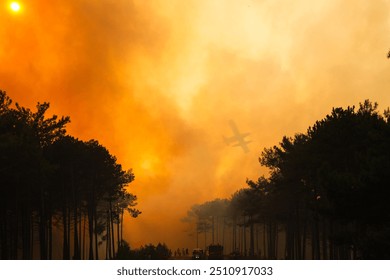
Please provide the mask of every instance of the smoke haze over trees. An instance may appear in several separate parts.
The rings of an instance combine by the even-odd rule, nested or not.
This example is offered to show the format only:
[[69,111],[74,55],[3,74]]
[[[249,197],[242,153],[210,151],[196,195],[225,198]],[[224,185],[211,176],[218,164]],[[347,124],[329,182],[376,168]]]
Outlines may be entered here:
[[[34,109],[37,101],[50,101],[49,113],[54,112],[60,116],[71,116],[72,124],[67,126],[68,133],[84,141],[95,138],[114,155],[123,166],[131,167],[137,179],[130,184],[139,199],[141,209],[148,209],[148,213],[124,225],[123,234],[133,248],[149,243],[156,244],[162,240],[174,247],[183,247],[192,240],[184,234],[178,237],[176,233],[185,231],[186,224],[179,222],[191,205],[208,200],[212,197],[229,197],[247,178],[255,178],[266,173],[267,169],[256,164],[259,151],[276,143],[284,136],[302,131],[327,114],[332,107],[345,107],[368,98],[377,101],[382,105],[390,104],[389,60],[385,58],[390,45],[390,36],[384,36],[390,28],[390,2],[386,0],[369,1],[309,0],[282,1],[242,0],[238,1],[182,0],[127,0],[107,1],[76,0],[58,1],[19,1],[23,7],[20,13],[10,13],[5,4],[1,7],[0,32],[1,50],[0,87],[23,106]],[[250,132],[250,151],[244,156],[240,150],[225,145],[222,138],[231,132],[227,122],[232,118],[242,132]],[[166,211],[161,211],[157,203]],[[154,231],[149,230],[152,223]]]
[[[275,259],[279,258],[294,259],[390,259],[390,205],[388,201],[390,194],[390,116],[388,108],[382,116],[377,109],[377,104],[366,100],[359,107],[335,108],[323,119],[317,122],[304,133],[297,134],[292,137],[284,137],[278,145],[264,149],[259,160],[262,165],[268,167],[270,171],[269,178],[261,177],[257,181],[247,180],[247,186],[233,194],[229,200],[213,200],[191,208],[185,221],[193,223],[197,238],[201,235],[205,238],[204,247],[208,246],[207,238],[224,245],[231,252],[236,252],[245,257]],[[215,231],[219,231],[219,238],[215,239]]]
[[[132,192],[136,193],[145,214],[134,220],[124,219],[119,231],[133,249],[145,244],[163,242],[175,248],[199,244],[222,238],[228,239],[228,228],[233,222],[225,218],[225,230],[222,225],[224,219],[220,214],[202,217],[198,232],[180,221],[192,204],[200,204],[213,198],[227,198],[239,188],[245,180],[267,174],[268,167],[256,164],[260,151],[279,142],[283,135],[293,136],[324,117],[332,107],[346,107],[368,98],[382,105],[390,104],[389,59],[385,58],[390,46],[390,36],[384,36],[390,28],[390,0],[369,1],[307,0],[285,1],[242,0],[238,1],[182,0],[136,0],[98,1],[82,0],[52,1],[21,1],[21,13],[11,13],[5,2],[1,8],[0,27],[0,88],[7,91],[10,97],[35,113],[36,101],[50,101],[46,115],[72,116],[72,125],[66,125],[67,136],[76,136],[57,143],[78,150],[94,150],[88,139],[98,139],[100,145],[108,149],[126,169],[130,166],[138,178],[130,184]],[[74,215],[89,216],[91,223],[101,224],[95,218],[94,209],[85,207],[86,200],[93,204],[93,196],[84,197],[90,189],[84,184],[85,190],[74,198],[68,192],[63,204],[70,209],[52,228],[67,235],[60,240],[61,254],[64,242],[73,258]],[[249,152],[244,155],[240,149],[225,145],[223,137],[232,133],[227,123],[231,118],[241,131],[250,133]],[[63,174],[70,189],[78,191],[87,179],[74,177],[74,186],[68,174],[73,172],[66,155],[53,159],[57,152],[54,145],[43,157],[64,168]],[[78,222],[76,249],[89,256],[88,219],[84,239],[84,223]],[[41,157],[39,150],[22,156],[26,170],[33,170],[28,163]],[[240,238],[243,228],[236,224],[237,245],[249,251],[249,243]],[[114,254],[112,247],[103,241],[99,258]],[[245,223],[240,211],[251,212],[256,210],[240,209],[236,215],[239,224]],[[35,165],[30,178],[42,181]],[[240,204],[247,194],[244,190],[235,203]],[[117,220],[105,213],[105,224]],[[112,226],[104,226],[105,231],[113,232]],[[254,235],[261,229],[254,223]],[[33,238],[36,242],[39,236],[34,232]],[[87,249],[79,241],[88,243]],[[61,227],[65,219],[66,229]],[[32,249],[37,252],[37,243]],[[117,230],[114,223],[115,239]]]
[[[263,150],[258,162],[269,169],[269,176],[247,181],[247,187],[238,190],[228,199],[217,199],[192,206],[184,220],[189,226],[188,233],[196,243],[197,248],[207,248],[211,243],[225,246],[225,252],[240,258],[293,259],[388,259],[390,248],[390,205],[387,199],[390,195],[389,183],[390,153],[390,112],[388,108],[382,115],[378,111],[378,105],[367,100],[357,107],[333,108],[331,113],[307,129],[306,133],[299,133],[291,137],[284,136],[279,144]],[[0,197],[0,254],[2,259],[51,259],[55,258],[72,259],[111,259],[115,258],[146,259],[167,259],[173,255],[165,244],[147,245],[132,251],[123,239],[123,227],[125,212],[136,218],[141,212],[135,208],[137,197],[127,191],[127,186],[135,179],[132,170],[125,171],[112,154],[96,140],[82,141],[66,133],[66,126],[70,121],[69,117],[46,116],[49,103],[38,104],[35,112],[12,102],[5,92],[0,91],[0,176],[1,180]]]

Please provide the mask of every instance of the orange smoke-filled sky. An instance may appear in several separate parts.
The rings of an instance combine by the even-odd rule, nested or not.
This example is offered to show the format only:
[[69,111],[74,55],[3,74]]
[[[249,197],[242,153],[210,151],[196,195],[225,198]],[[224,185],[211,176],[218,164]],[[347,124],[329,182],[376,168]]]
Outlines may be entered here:
[[[96,139],[110,150],[127,169],[132,168],[136,177],[129,190],[138,196],[138,208],[144,213],[136,219],[127,219],[126,238],[133,247],[148,243],[165,242],[171,247],[192,247],[194,243],[181,220],[192,205],[216,198],[227,198],[236,190],[245,186],[246,178],[254,179],[268,172],[258,164],[258,158],[263,149],[278,143],[282,136],[304,131],[317,120],[329,113],[332,107],[354,105],[368,98],[379,103],[381,110],[390,105],[390,61],[385,58],[390,46],[390,1],[281,0],[147,0],[87,0],[37,1],[19,1],[21,7],[18,13],[10,9],[10,1],[0,1],[0,89],[7,91],[13,100],[24,106],[33,107],[39,101],[51,102],[51,114],[71,116],[72,123],[68,127],[69,133],[83,140]],[[226,146],[222,136],[232,136],[229,119],[234,120],[241,132],[250,132],[249,154],[237,147]]]

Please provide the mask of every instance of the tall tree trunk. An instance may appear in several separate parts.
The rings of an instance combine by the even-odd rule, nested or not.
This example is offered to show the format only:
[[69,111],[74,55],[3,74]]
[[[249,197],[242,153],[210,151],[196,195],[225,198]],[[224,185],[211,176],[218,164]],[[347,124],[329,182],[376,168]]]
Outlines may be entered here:
[[5,207],[5,203],[1,203],[3,204],[0,204],[1,209],[0,216],[0,240],[1,252],[0,250],[1,259],[4,260],[9,259],[8,251],[9,253],[7,230],[8,221]]
[[254,250],[255,252],[254,245],[254,226],[253,219],[252,215],[250,216],[249,217],[249,221],[248,221],[250,225],[250,243],[249,256],[252,257],[254,256]]
[[275,234],[275,238],[274,253],[275,259],[278,259],[279,255],[278,257],[279,240],[279,225],[276,221],[274,230]]
[[68,248],[69,252],[68,253],[70,258],[72,257],[71,252],[71,217],[72,215],[70,205],[69,206],[67,210],[67,238]]
[[82,211],[82,207],[80,204],[80,208],[78,212],[78,221],[79,219],[78,226],[78,231],[79,249],[79,253],[80,259],[83,259],[83,249],[84,241],[82,236],[83,232],[82,227],[83,222]]
[[98,223],[97,216],[97,212],[96,205],[95,205],[93,210],[94,212],[94,216],[93,214],[94,219],[94,223],[95,225],[94,229],[95,243],[95,255],[97,260],[99,259],[98,244],[99,246],[98,241],[99,243],[98,238],[98,234],[97,227]]
[[68,224],[67,219],[67,211],[65,206],[64,205],[62,212],[63,230],[63,259],[66,260],[70,259],[69,250],[68,235],[67,237],[68,231],[68,227],[67,229]]
[[322,230],[322,258],[325,260],[329,259],[328,258],[328,248],[327,241],[328,237],[327,230],[327,222],[324,218],[322,224],[323,225]]
[[78,260],[80,259],[80,249],[78,231],[78,202],[77,193],[74,176],[74,170],[72,165],[71,170],[71,184],[73,203],[73,226],[74,230],[73,235],[73,259]]
[[77,207],[75,204],[73,211],[74,228],[73,237],[73,259],[78,260],[80,259],[80,247],[79,243],[78,226],[78,218]]
[[312,228],[312,258],[317,260],[320,259],[320,251],[319,224],[319,218],[317,213],[313,214],[315,215]]
[[329,225],[329,237],[330,235],[331,239],[329,239],[329,256],[330,260],[334,260],[335,258],[335,253],[333,237],[334,236],[334,232],[333,228],[334,224],[333,220],[331,218]]
[[237,235],[236,226],[237,226],[236,222],[236,218],[234,217],[233,221],[232,230],[232,248],[234,252],[237,251],[238,247],[237,249]]
[[106,256],[106,260],[111,259],[111,247],[110,242],[111,244],[110,230],[109,211],[107,211],[106,224]]
[[267,237],[266,239],[267,232],[266,227],[266,223],[264,220],[263,227],[263,258],[266,259],[267,257],[266,255],[268,250],[267,245],[267,241],[266,243]]
[[85,213],[84,212],[83,223],[83,248],[82,246],[83,250],[83,253],[82,254],[84,260],[86,258],[85,254],[86,248],[86,226],[87,218]]
[[274,260],[274,255],[273,253],[274,249],[273,243],[274,238],[272,228],[272,222],[269,222],[268,225],[268,235],[267,233],[268,241],[268,259]]
[[223,217],[222,232],[222,245],[225,249],[226,251],[225,244],[225,226],[226,228],[225,221],[225,217]]
[[303,227],[302,242],[302,254],[301,252],[302,259],[306,259],[306,248],[307,232],[307,223],[305,219]]
[[22,259],[26,260],[30,259],[31,253],[31,229],[30,208],[28,204],[27,203],[22,211]]
[[52,221],[52,214],[50,210],[48,220],[48,259],[51,260],[53,256],[53,242]]
[[18,212],[16,215],[14,229],[15,234],[14,239],[14,243],[12,253],[13,251],[13,255],[12,259],[18,260],[18,254],[19,236],[19,226],[20,220]]
[[112,205],[111,199],[109,202],[110,212],[110,222],[111,230],[110,228],[111,236],[112,255],[111,260],[115,255],[115,242],[114,225],[114,221]]
[[34,215],[33,212],[30,216],[30,223],[31,227],[30,228],[31,232],[31,236],[30,241],[31,242],[30,247],[30,255],[29,259],[31,259],[32,260],[34,256],[34,238],[35,234],[33,233],[35,233],[34,224]]
[[93,260],[94,258],[94,254],[93,249],[94,245],[93,241],[94,237],[94,224],[93,209],[92,211],[93,205],[92,207],[91,202],[88,206],[88,224],[89,242],[89,260]]
[[47,240],[46,231],[47,227],[46,225],[47,221],[46,217],[45,208],[44,190],[42,184],[41,183],[40,196],[40,207],[39,214],[40,218],[39,225],[39,232],[40,252],[40,257],[42,260],[46,260],[48,258],[47,253]]
[[295,242],[296,245],[295,250],[295,259],[297,259],[301,260],[302,258],[302,250],[301,227],[301,222],[300,218],[299,203],[296,209],[296,222],[295,229],[296,227]]
[[[123,234],[123,224],[124,214],[124,210],[122,207],[121,212],[120,227],[120,240],[122,246]],[[197,244],[197,248],[199,248],[198,246]],[[197,230],[198,232],[198,229]]]
[[118,215],[117,230],[117,252],[118,252],[120,247],[121,247],[120,231],[120,219]]
[[243,220],[243,228],[242,232],[243,238],[243,244],[244,256],[247,256],[247,237],[246,222],[246,218],[244,215]]

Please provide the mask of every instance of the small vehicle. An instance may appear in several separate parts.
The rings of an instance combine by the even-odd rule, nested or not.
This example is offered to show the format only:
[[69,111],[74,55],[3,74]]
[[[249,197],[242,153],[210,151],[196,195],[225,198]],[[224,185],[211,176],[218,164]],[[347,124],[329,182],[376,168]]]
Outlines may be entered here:
[[223,246],[218,244],[216,245],[210,245],[208,248],[208,259],[211,260],[222,260],[224,259],[223,252]]
[[193,250],[192,255],[192,259],[197,260],[205,259],[204,258],[204,251],[201,249],[197,248]]

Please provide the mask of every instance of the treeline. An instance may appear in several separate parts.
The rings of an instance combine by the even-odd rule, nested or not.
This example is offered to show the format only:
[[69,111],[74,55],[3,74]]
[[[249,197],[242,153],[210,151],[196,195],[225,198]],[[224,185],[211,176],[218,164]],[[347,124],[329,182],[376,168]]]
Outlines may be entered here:
[[169,259],[172,255],[172,251],[169,249],[165,243],[158,243],[157,245],[149,244],[142,246],[138,249],[131,249],[129,245],[126,241],[123,241],[116,255],[115,259],[122,260],[165,260]]
[[234,254],[249,258],[284,259],[390,259],[390,114],[388,109],[382,114],[378,113],[377,105],[366,100],[360,107],[336,108],[322,120],[318,121],[303,134],[297,134],[293,137],[284,137],[279,145],[264,150],[259,160],[262,165],[268,167],[270,171],[269,178],[261,177],[255,181],[247,180],[247,187],[236,192],[230,199],[210,201],[200,205],[194,205],[190,210],[185,220],[195,225],[195,233],[200,244],[199,238],[205,238],[204,244],[220,242]]
[[12,105],[12,101],[4,91],[0,91],[0,259],[52,259],[54,254],[64,259],[113,259],[122,241],[122,229],[124,212],[129,211],[134,218],[141,212],[134,208],[136,204],[136,196],[126,191],[126,186],[135,179],[131,170],[124,171],[113,155],[95,140],[83,141],[66,134],[66,126],[70,121],[69,117],[45,116],[49,107],[49,103],[37,104],[36,111],[32,111],[17,104]]

